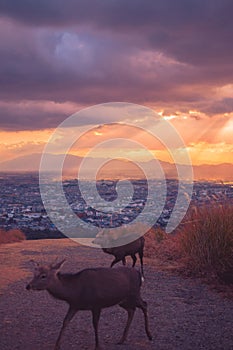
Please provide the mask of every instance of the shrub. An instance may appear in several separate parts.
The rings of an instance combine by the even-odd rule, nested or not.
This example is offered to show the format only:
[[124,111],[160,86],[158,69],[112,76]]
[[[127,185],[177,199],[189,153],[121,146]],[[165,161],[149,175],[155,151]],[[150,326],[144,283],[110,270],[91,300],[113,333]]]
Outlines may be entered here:
[[180,246],[183,254],[186,258],[187,267],[194,273],[199,273],[213,272],[217,274],[221,274],[227,271],[233,271],[233,205],[210,205],[212,206],[200,207],[196,207],[189,211],[180,227],[178,234],[180,239]]
[[17,242],[26,239],[24,233],[17,229],[12,229],[8,231],[6,231],[2,229],[0,229],[0,244],[9,243]]
[[178,261],[181,257],[181,253],[179,237],[178,235],[171,234],[167,234],[163,229],[159,228],[152,228],[147,232],[145,236],[146,240],[146,244],[145,255],[146,257],[158,259],[161,263],[165,263],[173,261]]

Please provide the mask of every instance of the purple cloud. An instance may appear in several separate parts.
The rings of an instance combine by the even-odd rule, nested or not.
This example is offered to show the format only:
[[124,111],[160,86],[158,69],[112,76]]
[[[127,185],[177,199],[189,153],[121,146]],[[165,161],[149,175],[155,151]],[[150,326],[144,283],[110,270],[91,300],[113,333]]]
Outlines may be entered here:
[[[27,0],[18,1],[2,0],[0,4],[0,101],[4,102],[0,107],[0,125],[4,128],[34,128],[53,127],[66,115],[66,111],[44,113],[43,108],[32,111],[16,107],[20,101],[51,101],[60,102],[71,101],[80,105],[85,105],[113,101],[124,101],[171,107],[172,104],[179,104],[187,109],[195,104],[208,113],[211,104],[209,96],[217,87],[230,84],[233,77],[232,64],[233,48],[231,41],[233,26],[231,15],[233,8],[233,1],[181,0],[177,1],[121,0],[110,1],[70,0],[33,1]],[[211,110],[229,111],[232,103],[225,103],[224,96],[216,105],[213,99]]]

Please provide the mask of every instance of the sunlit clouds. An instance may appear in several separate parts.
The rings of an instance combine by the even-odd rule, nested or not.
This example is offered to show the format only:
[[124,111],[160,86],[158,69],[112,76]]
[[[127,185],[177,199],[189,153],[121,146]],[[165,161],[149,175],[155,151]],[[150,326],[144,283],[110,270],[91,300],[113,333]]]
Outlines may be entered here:
[[[232,143],[233,123],[233,118],[229,116],[217,116],[210,119],[204,115],[194,115],[193,112],[189,114],[173,115],[161,117],[170,122],[176,129],[182,137],[190,154],[193,164],[213,164],[233,162],[233,147]],[[102,144],[93,154],[93,156],[110,158],[121,157],[129,157],[139,161],[148,160],[148,158],[142,150],[134,144],[130,146],[123,143],[128,139],[134,140],[145,147],[150,150],[155,157],[164,161],[172,162],[172,159],[166,147],[157,139],[145,131],[138,128],[131,128],[125,125],[118,124],[101,126],[83,134],[72,147],[68,153],[83,157],[93,148],[98,144]],[[1,159],[11,159],[33,153],[41,153],[49,139],[55,129],[44,129],[46,130],[24,131],[4,131],[0,132],[0,153]],[[103,143],[110,139],[116,139],[116,142],[110,146]],[[62,152],[59,148],[59,139],[56,147],[57,153]]]
[[[39,1],[35,2],[8,0],[0,4],[0,151],[1,162],[33,154],[41,154],[52,132],[69,116],[86,107],[107,102],[129,102],[148,107],[157,112],[159,118],[163,118],[174,126],[184,141],[194,165],[210,164],[233,163],[233,82],[232,58],[233,54],[232,36],[233,26],[232,16],[233,2],[226,0],[214,2],[200,0],[190,1],[152,1],[136,0],[114,1],[104,0],[100,2],[87,1]],[[74,155],[84,157],[98,142],[103,144],[92,154],[96,157],[131,157],[140,161],[148,158],[139,147],[126,145],[122,142],[111,146],[104,143],[108,139],[133,137],[134,141],[145,146],[157,159],[172,162],[171,156],[162,143],[140,129],[131,131],[127,126],[115,125],[100,125],[81,137],[69,152]],[[87,119],[80,122],[80,129],[91,121]],[[134,121],[144,118],[139,112]],[[125,119],[118,115],[118,121],[123,123]],[[145,118],[144,123],[147,128],[151,127]],[[57,153],[63,150],[57,147]]]

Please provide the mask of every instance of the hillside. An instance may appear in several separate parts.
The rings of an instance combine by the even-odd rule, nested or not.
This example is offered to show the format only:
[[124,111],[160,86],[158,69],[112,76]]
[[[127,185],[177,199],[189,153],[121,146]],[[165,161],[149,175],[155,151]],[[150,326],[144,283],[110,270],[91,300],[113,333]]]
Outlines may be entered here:
[[[220,349],[229,350],[233,348],[232,325],[233,302],[223,298],[215,292],[210,290],[198,280],[186,279],[160,270],[151,264],[151,260],[146,259],[145,270],[146,279],[142,287],[142,296],[148,302],[149,310],[149,316],[153,338],[151,343],[147,340],[144,333],[142,315],[137,309],[129,334],[127,343],[123,346],[115,345],[121,334],[126,318],[125,311],[118,307],[106,309],[101,314],[99,333],[103,349],[116,350],[150,349],[163,350],[190,350],[203,349],[207,350]],[[27,241],[0,246],[0,290],[1,294],[0,305],[1,350],[37,350],[41,349],[52,350],[67,307],[63,302],[54,300],[45,292],[26,291],[25,286],[32,277],[30,258],[42,262],[53,262],[58,256],[58,259],[66,258],[67,262],[64,266],[63,271],[76,271],[86,267],[101,266],[108,266],[113,258],[97,249],[80,246],[68,239],[63,240]],[[75,349],[92,349],[94,342],[90,313],[80,311],[71,322],[64,336],[62,344],[62,350]]]

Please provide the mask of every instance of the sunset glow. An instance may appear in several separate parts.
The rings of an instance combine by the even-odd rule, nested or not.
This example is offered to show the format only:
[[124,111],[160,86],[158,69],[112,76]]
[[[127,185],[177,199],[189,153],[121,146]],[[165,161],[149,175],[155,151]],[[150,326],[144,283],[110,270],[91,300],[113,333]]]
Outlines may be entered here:
[[[166,10],[159,2],[154,3],[136,2],[134,14],[125,1],[122,5],[104,1],[100,11],[97,4],[93,3],[91,11],[84,10],[85,6],[79,1],[66,3],[66,11],[57,8],[57,4],[53,1],[48,5],[36,2],[29,8],[23,1],[18,12],[6,4],[0,6],[1,72],[0,115],[0,152],[1,162],[7,162],[22,157],[41,154],[52,133],[64,119],[82,109],[96,104],[115,101],[130,102],[149,107],[174,126],[184,141],[194,165],[206,164],[211,165],[226,163],[233,164],[233,122],[232,45],[229,39],[229,31],[232,26],[232,21],[228,16],[232,9],[230,4],[201,6],[194,3],[184,2],[182,6]],[[72,148],[69,153],[82,157],[97,144],[109,138],[133,136],[136,141],[144,145],[159,160],[173,162],[170,153],[159,141],[139,130],[133,132],[125,127],[114,125],[100,125],[81,138]],[[124,158],[130,157],[140,161],[146,161],[146,155],[136,148],[116,147],[101,147],[93,153],[95,157],[111,158],[117,156]],[[222,26],[218,19],[219,11],[226,26]],[[90,120],[85,120],[82,125],[88,124]]]
[[[198,120],[183,115],[181,116],[169,116],[164,118],[173,124],[183,138],[186,144],[191,158],[194,165],[207,164],[233,163],[233,145],[231,142],[233,130],[233,119],[228,116],[220,116],[213,118],[209,121],[206,117]],[[17,131],[0,131],[0,137],[1,141],[0,148],[0,156],[2,161],[16,158],[34,153],[41,153],[53,132],[55,129],[45,129],[43,130]],[[113,127],[102,126],[101,130],[90,132],[81,138],[74,147],[70,150],[70,154],[76,155],[82,157],[93,147],[98,143],[106,140],[110,137],[127,137],[129,129],[115,126]],[[139,132],[133,135],[135,140],[148,148],[155,157],[163,161],[173,162],[168,152],[160,142],[144,132]],[[102,148],[95,152],[96,157],[104,157],[109,158],[117,156],[126,157],[130,156],[139,161],[145,160],[143,152],[136,149],[131,149],[124,148],[120,149],[116,147],[116,149],[110,149]]]

